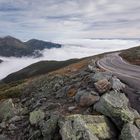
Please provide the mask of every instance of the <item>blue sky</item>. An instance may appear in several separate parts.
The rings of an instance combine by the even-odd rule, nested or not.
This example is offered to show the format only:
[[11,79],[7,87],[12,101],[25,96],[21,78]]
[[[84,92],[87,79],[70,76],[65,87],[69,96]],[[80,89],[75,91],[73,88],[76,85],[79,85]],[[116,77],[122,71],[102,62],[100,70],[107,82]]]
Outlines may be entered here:
[[32,38],[36,38],[46,40],[68,39],[77,38],[136,38],[140,38],[140,0],[115,0],[117,1],[111,0],[0,0],[0,36],[4,36],[9,35],[14,36],[23,40],[27,40]]

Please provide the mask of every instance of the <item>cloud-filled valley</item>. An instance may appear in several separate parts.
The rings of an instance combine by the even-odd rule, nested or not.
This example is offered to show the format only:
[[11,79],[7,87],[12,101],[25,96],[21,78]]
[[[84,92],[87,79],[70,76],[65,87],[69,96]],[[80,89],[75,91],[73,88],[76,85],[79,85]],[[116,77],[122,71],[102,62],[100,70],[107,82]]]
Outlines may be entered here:
[[74,40],[58,40],[54,41],[63,44],[61,48],[46,49],[43,51],[42,52],[43,56],[39,58],[27,57],[16,58],[14,57],[0,57],[0,59],[4,61],[3,63],[0,63],[0,79],[4,78],[6,76],[11,73],[19,70],[33,63],[43,60],[58,60],[58,61],[71,59],[72,58],[80,58],[84,57],[91,56],[105,52],[120,50],[136,46],[140,44],[140,41],[138,40],[121,40],[117,39],[109,40],[105,40],[93,39],[95,40],[89,39],[79,39]]

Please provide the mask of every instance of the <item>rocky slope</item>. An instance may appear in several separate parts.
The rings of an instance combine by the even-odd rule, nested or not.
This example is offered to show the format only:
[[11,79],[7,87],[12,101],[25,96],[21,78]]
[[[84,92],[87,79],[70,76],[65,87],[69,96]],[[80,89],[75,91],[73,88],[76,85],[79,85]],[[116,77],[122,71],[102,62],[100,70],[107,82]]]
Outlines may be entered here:
[[127,50],[121,51],[123,52],[119,55],[127,61],[131,63],[136,65],[140,65],[140,46],[132,48],[131,48]]
[[23,42],[18,39],[15,38],[10,36],[6,36],[8,37],[0,38],[0,56],[4,56],[8,57],[12,56],[16,57],[27,56],[39,56],[42,54],[38,51],[40,51],[46,48],[50,49],[51,48],[60,48],[61,46],[60,44],[50,43],[52,42],[47,42],[39,40],[33,39],[26,42]]
[[0,88],[0,96],[1,100],[0,105],[0,139],[13,140],[60,140],[139,140],[140,136],[140,118],[139,114],[136,110],[132,109],[127,96],[123,92],[126,86],[118,78],[107,72],[97,67],[95,62],[98,58],[97,56],[83,59],[83,60],[79,62],[53,72],[48,74],[22,81],[17,83],[13,83],[7,84],[1,83]]

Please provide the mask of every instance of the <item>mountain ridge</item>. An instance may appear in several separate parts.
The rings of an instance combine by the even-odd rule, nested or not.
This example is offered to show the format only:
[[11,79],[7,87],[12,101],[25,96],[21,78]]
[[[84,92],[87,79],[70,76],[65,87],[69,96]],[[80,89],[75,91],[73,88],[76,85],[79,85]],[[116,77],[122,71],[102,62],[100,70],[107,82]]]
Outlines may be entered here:
[[34,39],[28,40],[30,41],[23,42],[20,40],[11,36],[5,36],[7,37],[0,38],[0,56],[10,57],[11,56],[17,57],[28,56],[39,56],[42,54],[39,51],[46,49],[56,48],[60,48],[62,46],[59,44],[50,42]]

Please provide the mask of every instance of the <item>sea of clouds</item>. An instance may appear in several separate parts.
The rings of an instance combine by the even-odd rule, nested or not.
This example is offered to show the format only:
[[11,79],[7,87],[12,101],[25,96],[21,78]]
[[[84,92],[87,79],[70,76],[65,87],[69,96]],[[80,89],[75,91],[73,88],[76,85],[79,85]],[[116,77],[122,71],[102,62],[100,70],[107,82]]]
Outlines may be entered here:
[[58,60],[58,61],[71,59],[72,58],[80,58],[84,57],[91,56],[102,53],[125,49],[139,45],[140,45],[140,40],[124,40],[114,39],[110,40],[96,39],[75,39],[71,40],[58,40],[54,42],[62,44],[62,47],[60,48],[46,49],[43,51],[42,52],[43,56],[39,58],[27,57],[16,58],[16,57],[0,57],[4,62],[0,63],[0,79],[2,79],[11,73],[15,72],[33,63],[43,60]]

